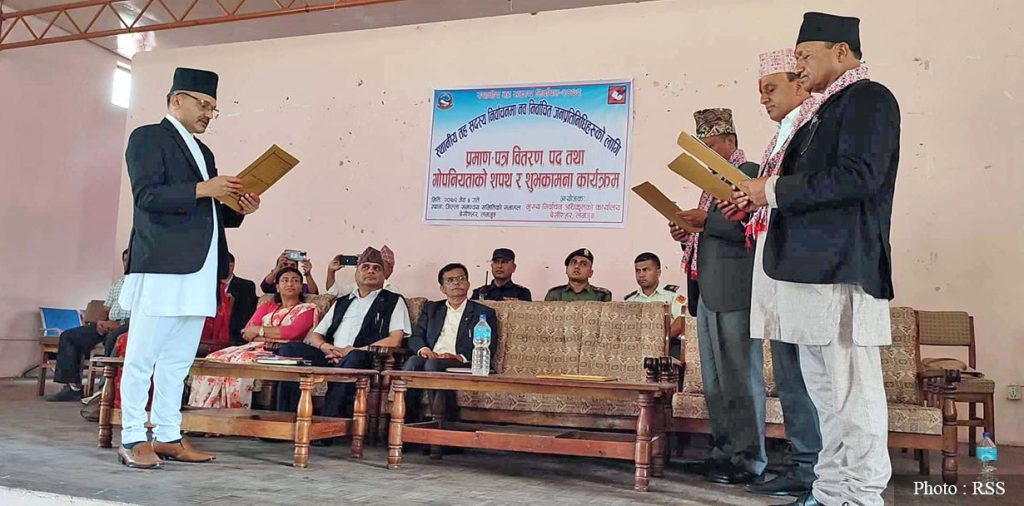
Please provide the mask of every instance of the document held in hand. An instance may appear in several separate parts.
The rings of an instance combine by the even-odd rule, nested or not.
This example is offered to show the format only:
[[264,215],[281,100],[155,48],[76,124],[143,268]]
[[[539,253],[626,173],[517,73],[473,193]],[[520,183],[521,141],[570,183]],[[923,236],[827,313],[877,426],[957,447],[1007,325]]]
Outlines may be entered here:
[[697,228],[692,227],[676,214],[683,211],[662,192],[650,182],[645,182],[632,188],[632,191],[643,199],[664,217],[679,227],[690,233],[695,233],[703,231],[703,227]]
[[725,201],[729,201],[732,197],[731,188],[717,176],[713,174],[692,157],[685,153],[679,155],[676,159],[669,163],[668,167],[673,171],[691,182],[706,192],[719,199]]
[[716,152],[707,146],[701,140],[684,131],[680,133],[676,143],[706,166],[737,187],[743,182],[750,178],[727,160],[723,158]]
[[[265,153],[253,162],[237,176],[242,182],[241,194],[254,193],[261,195],[300,162],[277,145],[272,145]],[[217,199],[237,212],[242,212],[237,198],[230,196],[226,196]]]

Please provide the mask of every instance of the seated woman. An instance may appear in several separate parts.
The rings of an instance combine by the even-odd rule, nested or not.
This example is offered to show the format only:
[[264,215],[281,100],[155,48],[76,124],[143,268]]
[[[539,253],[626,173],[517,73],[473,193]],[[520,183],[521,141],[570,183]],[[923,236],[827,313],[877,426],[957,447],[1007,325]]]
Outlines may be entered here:
[[[278,344],[293,341],[301,341],[318,322],[319,314],[315,304],[302,302],[302,275],[296,268],[285,267],[276,274],[275,282],[277,291],[274,301],[265,303],[258,307],[252,318],[244,329],[242,335],[248,344],[225,348],[210,354],[205,358],[233,363],[254,363],[260,357],[272,355]],[[194,376],[188,405],[193,407],[214,408],[249,408],[252,399],[253,379],[200,376]]]

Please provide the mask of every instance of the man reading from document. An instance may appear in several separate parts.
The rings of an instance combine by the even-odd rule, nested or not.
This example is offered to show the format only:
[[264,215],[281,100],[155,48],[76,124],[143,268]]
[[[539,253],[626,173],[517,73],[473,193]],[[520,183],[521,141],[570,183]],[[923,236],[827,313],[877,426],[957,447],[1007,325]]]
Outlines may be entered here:
[[[217,118],[217,73],[178,67],[167,99],[168,113],[160,123],[138,127],[129,137],[126,158],[133,196],[133,221],[125,279],[119,304],[132,311],[132,327],[126,353],[121,387],[122,429],[119,461],[132,468],[153,468],[162,465],[162,458],[190,462],[212,461],[214,456],[194,449],[180,434],[183,382],[193,362],[206,318],[216,314],[219,280],[227,276],[229,260],[224,227],[239,227],[244,215],[257,211],[261,202],[257,194],[240,195],[241,184],[237,177],[218,176],[213,153],[194,136],[205,132],[211,120]],[[153,441],[147,441],[146,408],[151,379],[154,387],[150,420],[153,426]],[[241,214],[217,201],[216,197],[239,197]]]

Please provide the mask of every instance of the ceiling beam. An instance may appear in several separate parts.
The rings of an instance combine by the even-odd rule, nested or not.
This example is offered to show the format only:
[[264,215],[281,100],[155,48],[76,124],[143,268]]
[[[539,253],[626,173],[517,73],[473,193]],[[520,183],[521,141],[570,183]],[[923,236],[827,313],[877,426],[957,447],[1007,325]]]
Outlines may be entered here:
[[[360,6],[397,2],[402,0],[275,0],[271,2],[252,0],[252,4],[260,3],[271,6],[245,12],[240,11],[251,0],[239,0],[234,9],[225,8],[221,0],[189,0],[188,8],[180,15],[167,8],[163,0],[148,0],[142,8],[134,13],[115,10],[115,4],[124,4],[126,0],[84,0],[76,2],[27,10],[0,13],[0,51],[11,49],[72,41],[93,39],[131,33],[138,33],[258,19],[293,14],[308,13]],[[158,6],[174,20],[162,23],[137,25],[147,12],[158,11]],[[72,21],[72,28],[64,35],[47,29],[62,16]],[[71,15],[75,10],[89,15],[91,21],[84,27],[79,26]],[[96,23],[102,19],[115,22],[120,28],[96,29]],[[205,9],[218,13],[204,16],[197,13],[203,5],[217,9]],[[48,28],[41,30],[33,30],[29,22],[34,22],[38,26],[39,20]],[[23,36],[17,40],[12,39],[20,32]]]

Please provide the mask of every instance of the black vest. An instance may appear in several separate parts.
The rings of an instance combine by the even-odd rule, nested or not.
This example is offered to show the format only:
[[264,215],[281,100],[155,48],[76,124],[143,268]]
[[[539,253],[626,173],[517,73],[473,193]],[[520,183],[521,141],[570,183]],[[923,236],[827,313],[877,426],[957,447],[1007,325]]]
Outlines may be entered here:
[[[381,290],[367,312],[359,332],[353,344],[354,347],[362,347],[378,341],[388,336],[391,316],[398,302],[402,300],[402,296],[386,290]],[[352,303],[354,297],[346,296],[336,302],[331,324],[325,336],[326,341],[333,344],[335,331],[339,328],[345,314]]]

